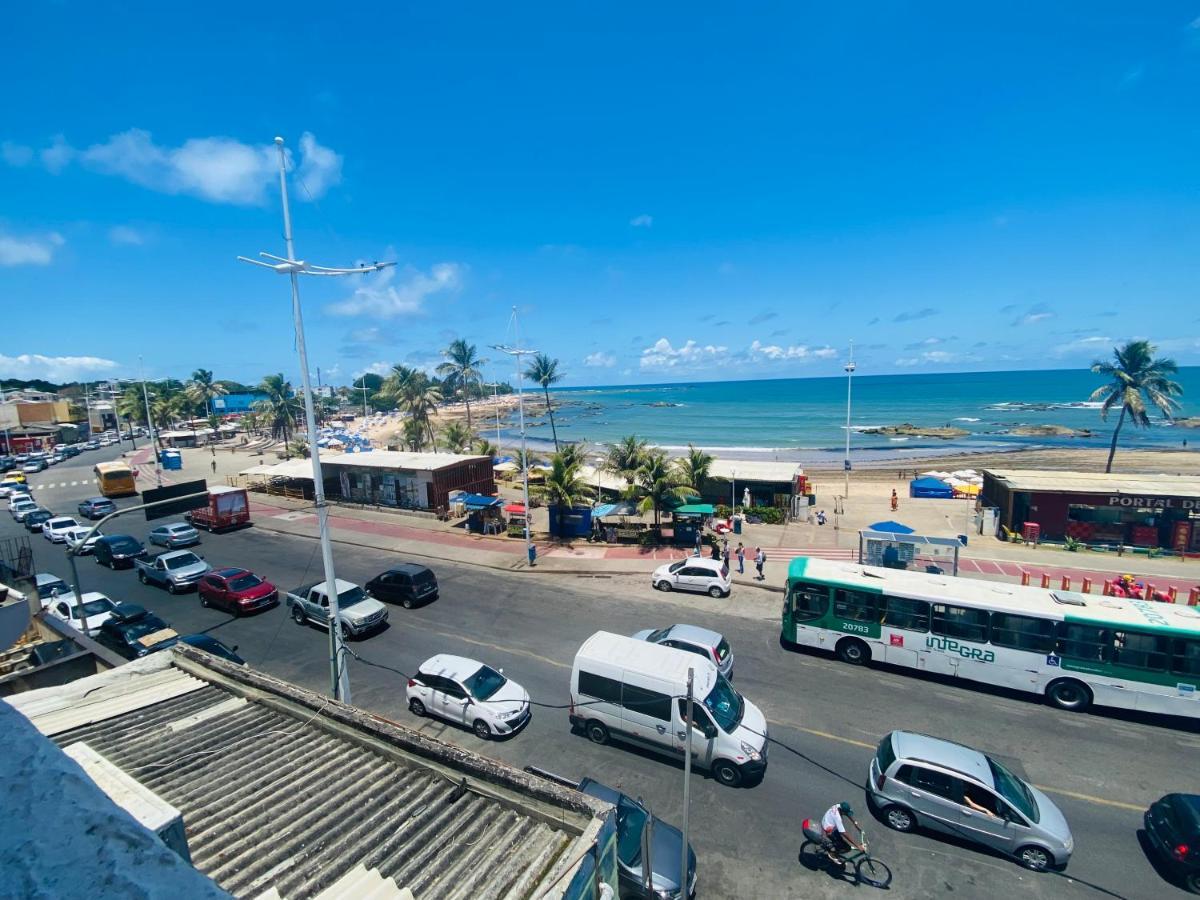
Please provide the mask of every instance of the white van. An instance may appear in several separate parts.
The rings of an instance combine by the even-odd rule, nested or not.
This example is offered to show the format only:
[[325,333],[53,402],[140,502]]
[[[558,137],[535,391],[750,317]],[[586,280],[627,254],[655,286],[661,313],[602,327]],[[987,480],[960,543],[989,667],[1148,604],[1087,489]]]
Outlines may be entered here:
[[738,693],[709,660],[686,651],[602,631],[591,636],[577,652],[571,673],[571,726],[582,727],[590,740],[601,745],[614,738],[679,759],[683,759],[688,668],[693,669],[693,724],[689,744],[694,766],[709,770],[723,785],[734,786],[761,778],[767,766],[767,724],[761,711]]

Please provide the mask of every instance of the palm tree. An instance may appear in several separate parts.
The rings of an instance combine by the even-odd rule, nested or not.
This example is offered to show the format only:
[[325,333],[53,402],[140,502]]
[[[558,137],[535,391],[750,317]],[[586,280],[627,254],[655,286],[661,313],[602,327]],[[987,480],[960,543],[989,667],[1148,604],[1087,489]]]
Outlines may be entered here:
[[462,423],[456,421],[449,424],[442,430],[442,439],[444,448],[453,453],[461,453],[467,448],[471,441],[471,434]]
[[409,418],[404,423],[402,430],[402,440],[408,447],[410,451],[415,452],[422,450],[426,443],[426,435],[424,424],[416,418]]
[[1113,407],[1120,404],[1121,413],[1114,430],[1105,471],[1110,473],[1121,428],[1127,415],[1136,427],[1149,428],[1151,423],[1147,411],[1147,400],[1169,420],[1181,404],[1173,398],[1182,395],[1182,386],[1167,377],[1176,374],[1178,367],[1174,360],[1167,358],[1155,358],[1156,347],[1146,340],[1135,340],[1113,349],[1113,362],[1098,360],[1091,365],[1091,372],[1110,378],[1110,382],[1092,393],[1090,401],[1103,400],[1101,416],[1104,421]]
[[416,382],[412,387],[407,396],[407,409],[412,417],[426,426],[428,430],[429,444],[436,449],[431,417],[437,414],[438,406],[442,401],[443,397],[441,390],[425,380]]
[[473,382],[478,382],[482,376],[482,366],[488,361],[478,357],[475,345],[468,344],[466,340],[460,338],[453,341],[442,353],[446,360],[436,368],[437,373],[445,378],[445,390],[451,394],[461,389],[466,406],[468,430],[473,430],[470,406],[469,386]]
[[115,410],[116,414],[125,421],[129,429],[133,449],[136,449],[136,443],[133,438],[133,421],[145,421],[145,409],[144,398],[140,387],[131,385],[116,399]]
[[641,464],[635,474],[637,489],[642,498],[639,504],[639,511],[644,513],[653,509],[655,528],[659,528],[661,512],[664,506],[674,500],[685,501],[694,493],[694,486],[681,482],[676,466],[671,466],[665,452],[654,450],[645,453]]
[[555,446],[557,452],[559,447],[553,410],[549,395],[549,386],[560,382],[564,376],[558,370],[558,360],[550,358],[547,354],[539,352],[534,356],[524,375],[543,387],[547,409],[550,419]]
[[184,390],[190,400],[198,406],[203,406],[202,415],[214,415],[215,411],[212,405],[212,401],[215,397],[226,395],[228,391],[223,384],[214,380],[212,371],[200,368],[194,371]]
[[298,399],[294,395],[291,384],[280,374],[266,375],[256,389],[267,395],[253,404],[255,410],[263,414],[271,429],[272,435],[277,439],[282,435],[285,447],[285,456],[290,457],[289,439],[290,428],[294,426],[299,414],[300,406]]
[[404,400],[411,389],[415,381],[425,378],[424,374],[418,370],[401,364],[395,364],[389,374],[385,377],[381,391],[387,398],[398,405],[402,405]]
[[698,494],[703,495],[704,489],[710,476],[711,467],[713,463],[713,457],[689,443],[687,455],[676,460],[675,463],[681,480],[686,484],[693,486]]
[[627,435],[609,447],[601,467],[608,472],[622,478],[629,484],[633,483],[634,475],[645,458],[647,451],[646,441],[634,435]]
[[580,463],[573,454],[556,453],[551,458],[551,469],[546,472],[542,493],[548,505],[569,509],[585,505],[593,497],[594,489],[580,476],[579,467]]
[[491,443],[483,437],[476,437],[473,445],[475,452],[479,455],[490,457],[494,459],[499,455],[499,448]]

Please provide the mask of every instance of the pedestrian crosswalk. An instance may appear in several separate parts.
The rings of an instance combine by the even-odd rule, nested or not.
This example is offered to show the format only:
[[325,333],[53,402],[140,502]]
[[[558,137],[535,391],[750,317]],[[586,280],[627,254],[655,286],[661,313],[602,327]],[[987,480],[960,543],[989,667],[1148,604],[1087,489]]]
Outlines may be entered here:
[[763,549],[767,560],[787,561],[802,556],[815,557],[832,560],[846,560],[855,561],[858,557],[858,552],[856,548],[833,548],[829,547],[811,548],[773,548],[767,547]]
[[37,483],[31,486],[38,491],[61,488],[96,485],[99,482],[95,479],[85,479],[81,480],[65,481],[55,483],[51,482],[47,483]]

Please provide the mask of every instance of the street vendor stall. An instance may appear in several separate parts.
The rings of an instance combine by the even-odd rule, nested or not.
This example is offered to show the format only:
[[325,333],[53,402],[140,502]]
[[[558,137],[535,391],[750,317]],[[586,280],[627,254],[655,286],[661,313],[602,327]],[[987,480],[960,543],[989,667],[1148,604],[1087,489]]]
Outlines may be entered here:
[[671,511],[674,523],[673,543],[678,546],[691,547],[697,545],[698,535],[702,534],[705,521],[715,514],[714,506],[706,503],[690,503],[676,508]]
[[500,510],[502,502],[501,498],[465,492],[450,495],[450,500],[452,515],[456,517],[467,516],[467,532],[479,534],[499,534],[504,528],[504,520]]
[[523,503],[514,502],[503,506],[503,512],[508,516],[507,527],[507,535],[511,537],[524,537],[528,513]]

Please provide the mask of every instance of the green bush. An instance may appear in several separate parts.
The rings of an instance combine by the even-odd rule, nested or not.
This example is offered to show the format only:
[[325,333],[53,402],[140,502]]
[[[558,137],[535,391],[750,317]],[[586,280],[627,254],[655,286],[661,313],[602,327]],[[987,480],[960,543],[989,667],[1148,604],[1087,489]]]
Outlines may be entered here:
[[728,518],[731,514],[731,509],[728,505],[719,504],[714,507],[714,516],[719,519],[723,519]]
[[759,506],[750,508],[746,512],[747,515],[758,517],[765,524],[777,525],[783,523],[783,511],[775,507],[768,507]]
[[1083,548],[1082,542],[1072,537],[1069,536],[1065,538],[1064,545],[1064,550],[1071,552],[1076,552]]

